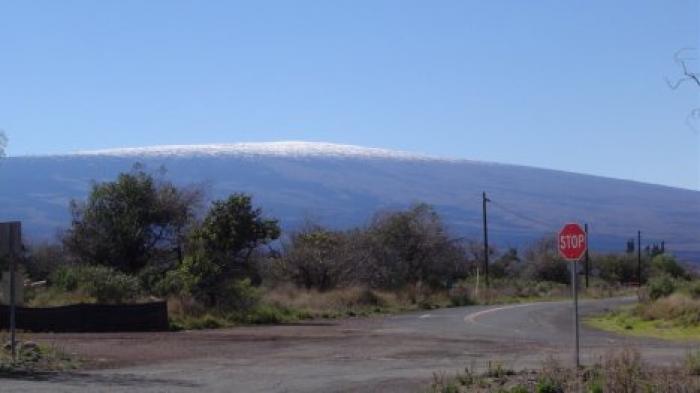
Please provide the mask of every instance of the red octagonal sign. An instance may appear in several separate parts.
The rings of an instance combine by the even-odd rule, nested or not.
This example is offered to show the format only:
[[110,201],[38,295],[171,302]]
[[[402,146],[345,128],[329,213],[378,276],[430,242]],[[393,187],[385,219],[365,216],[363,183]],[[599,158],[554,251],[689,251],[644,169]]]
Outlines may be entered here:
[[587,237],[585,231],[579,224],[573,223],[568,223],[560,231],[558,237],[558,247],[560,256],[565,259],[571,261],[578,261],[586,251],[587,247]]

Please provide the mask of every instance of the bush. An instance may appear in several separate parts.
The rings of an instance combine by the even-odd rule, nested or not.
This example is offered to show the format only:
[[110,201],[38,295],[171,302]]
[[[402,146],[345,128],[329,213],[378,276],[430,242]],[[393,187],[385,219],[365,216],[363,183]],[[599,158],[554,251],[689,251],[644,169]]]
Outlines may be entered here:
[[187,293],[187,282],[181,270],[170,270],[160,280],[155,282],[149,290],[155,295],[165,297],[172,295],[179,295]]
[[[606,254],[595,256],[595,266],[601,279],[609,283],[630,283],[639,281],[638,272],[638,264],[637,259],[630,254],[623,255],[615,254]],[[642,273],[642,282],[645,282],[646,268]],[[642,266],[646,266],[646,262],[643,262]]]
[[681,326],[696,326],[700,321],[700,300],[692,299],[684,294],[677,293],[659,299],[653,302],[638,305],[635,310],[637,315],[646,320],[658,320],[669,321]]
[[58,267],[68,263],[66,256],[62,247],[56,244],[41,243],[29,246],[28,255],[22,262],[24,268],[31,279],[36,281],[48,279],[53,271]]
[[223,291],[219,305],[223,309],[229,311],[245,311],[253,309],[258,303],[262,295],[261,290],[253,286],[250,279],[247,278],[243,280],[234,280],[229,282],[223,287]]
[[323,291],[329,290],[345,284],[349,284],[356,277],[357,264],[353,254],[355,250],[352,232],[331,231],[314,224],[308,224],[308,227],[292,234],[284,246],[285,250],[284,256],[278,260],[276,266],[277,270],[283,278],[293,282],[298,286],[308,289],[314,288]]
[[688,292],[690,296],[694,299],[700,299],[700,281],[694,281],[688,285]]
[[658,274],[658,273],[670,275],[671,277],[678,278],[683,278],[687,277],[687,273],[683,267],[676,260],[673,256],[666,254],[661,254],[656,256],[652,259],[651,264],[652,270]]
[[546,377],[539,380],[535,388],[536,393],[564,393],[563,387],[556,381],[550,378]]
[[370,289],[365,288],[360,291],[357,297],[356,304],[366,306],[383,306],[384,304],[383,300],[373,291]]
[[65,291],[74,291],[78,289],[79,281],[79,267],[75,266],[65,266],[60,268],[59,268],[51,275],[50,280],[51,284],[56,287],[63,289]]
[[606,375],[606,387],[605,391],[612,392],[633,392],[638,391],[639,384],[644,375],[643,365],[639,351],[626,348],[618,353],[609,353],[606,357],[603,367]]
[[92,266],[76,265],[74,266],[64,266],[58,269],[54,274],[51,282],[53,286],[57,287],[69,292],[74,291],[81,291],[95,298],[98,303],[119,303],[136,298],[140,292],[139,282],[137,278],[104,266]]
[[670,295],[676,290],[676,286],[673,280],[669,276],[665,275],[664,276],[656,277],[650,280],[649,285],[649,296],[652,300],[656,300],[662,297],[665,297]]
[[517,384],[519,385],[514,386],[510,389],[510,393],[529,393],[529,388],[528,390],[527,386],[521,384]]
[[450,301],[450,305],[456,307],[466,306],[475,304],[471,296],[468,288],[462,287],[458,287],[451,289],[449,295]]
[[689,351],[686,357],[685,361],[685,365],[689,374],[696,376],[700,375],[700,351],[696,350],[694,351]]

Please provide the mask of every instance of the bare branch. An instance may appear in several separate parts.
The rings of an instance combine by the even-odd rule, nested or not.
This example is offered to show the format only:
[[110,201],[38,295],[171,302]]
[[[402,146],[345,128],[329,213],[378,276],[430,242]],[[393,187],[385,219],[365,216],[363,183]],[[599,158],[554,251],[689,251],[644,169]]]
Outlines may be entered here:
[[691,82],[695,82],[696,85],[700,87],[700,75],[695,72],[689,71],[687,62],[696,59],[695,57],[684,56],[684,53],[691,51],[695,51],[697,48],[683,48],[678,51],[674,54],[674,62],[679,65],[682,69],[683,76],[675,80],[675,82],[671,81],[669,78],[665,78],[667,84],[671,89],[675,90],[682,84],[689,81]]
[[[666,83],[670,89],[675,90],[679,88],[683,84],[687,82],[693,83],[700,88],[700,74],[689,70],[688,63],[693,60],[696,60],[696,57],[690,56],[689,53],[693,53],[698,48],[686,47],[677,51],[674,55],[674,61],[682,70],[682,76],[673,81],[668,78],[664,78]],[[686,124],[696,135],[699,131],[696,125],[700,120],[700,108],[695,108],[690,111],[685,120]]]
[[0,130],[0,158],[4,157],[5,155],[5,149],[7,145],[8,140],[3,130]]

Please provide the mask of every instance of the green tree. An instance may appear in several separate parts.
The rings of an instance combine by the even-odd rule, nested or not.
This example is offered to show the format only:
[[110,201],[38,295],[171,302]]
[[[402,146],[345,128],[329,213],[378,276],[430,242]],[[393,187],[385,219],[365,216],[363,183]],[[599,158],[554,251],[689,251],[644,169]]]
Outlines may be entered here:
[[63,240],[67,251],[81,263],[106,265],[128,273],[136,273],[151,262],[158,263],[171,262],[181,255],[181,247],[188,224],[192,221],[202,194],[197,190],[183,190],[166,181],[159,181],[136,166],[132,172],[120,174],[116,181],[93,184],[92,189],[87,201],[83,202],[72,201],[70,207],[72,218],[71,228],[66,232]]
[[193,233],[190,244],[190,255],[185,259],[181,269],[188,278],[190,291],[197,297],[209,305],[221,305],[226,302],[227,289],[236,286],[232,283],[245,277],[251,273],[251,258],[255,250],[261,246],[279,238],[280,232],[277,220],[264,218],[261,209],[253,207],[251,197],[244,194],[233,194],[228,199],[215,201],[202,223]]

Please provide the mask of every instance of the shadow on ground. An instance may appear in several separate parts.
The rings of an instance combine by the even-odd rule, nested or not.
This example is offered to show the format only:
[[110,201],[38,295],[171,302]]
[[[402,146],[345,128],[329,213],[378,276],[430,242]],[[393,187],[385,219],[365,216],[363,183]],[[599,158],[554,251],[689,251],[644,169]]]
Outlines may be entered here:
[[42,382],[68,384],[77,386],[84,385],[92,385],[96,384],[101,385],[138,388],[153,387],[165,388],[169,387],[178,388],[199,388],[203,385],[181,380],[157,378],[151,378],[129,374],[117,373],[119,374],[100,374],[73,372],[21,372],[19,373],[8,373],[0,374],[0,379],[8,379],[25,381],[30,382]]

